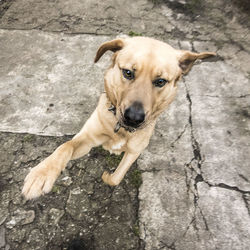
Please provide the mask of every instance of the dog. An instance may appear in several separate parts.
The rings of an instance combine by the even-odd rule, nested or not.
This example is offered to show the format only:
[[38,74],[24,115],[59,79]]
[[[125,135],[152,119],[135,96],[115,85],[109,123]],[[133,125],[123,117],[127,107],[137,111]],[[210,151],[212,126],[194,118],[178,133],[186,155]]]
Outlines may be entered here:
[[96,63],[106,51],[110,51],[114,52],[111,65],[107,70],[104,76],[104,82],[105,92],[101,94],[97,107],[78,134],[60,146],[49,156],[29,172],[25,179],[22,193],[26,199],[32,199],[49,192],[57,178],[64,169],[69,161],[81,157],[89,152],[91,148],[101,145],[112,153],[119,154],[124,152],[124,155],[116,170],[111,174],[105,171],[102,176],[102,180],[107,184],[111,186],[115,186],[119,184],[133,163],[147,146],[154,130],[157,118],[173,100],[176,94],[177,88],[177,83],[183,75],[188,73],[196,60],[205,58],[217,55],[212,52],[195,53],[188,51],[178,50],[165,43],[152,38],[142,37],[134,37],[132,38],[120,38],[103,43],[98,50],[94,62]]

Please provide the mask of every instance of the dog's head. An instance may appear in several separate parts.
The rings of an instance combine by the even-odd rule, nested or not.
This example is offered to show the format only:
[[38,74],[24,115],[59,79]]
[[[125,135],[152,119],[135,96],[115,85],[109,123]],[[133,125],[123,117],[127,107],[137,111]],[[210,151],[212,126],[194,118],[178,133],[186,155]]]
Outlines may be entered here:
[[215,53],[208,52],[198,53],[194,53],[187,51],[176,50],[169,45],[163,42],[149,38],[141,37],[133,37],[135,38],[119,39],[113,40],[102,44],[98,50],[95,59],[96,63],[104,53],[109,50],[114,52],[112,64],[105,74],[105,88],[107,95],[111,102],[116,107],[117,113],[117,117],[120,125],[126,128],[142,128],[151,121],[155,119],[174,98],[176,93],[177,82],[183,74],[188,73],[196,59],[203,59],[207,57],[215,55]]

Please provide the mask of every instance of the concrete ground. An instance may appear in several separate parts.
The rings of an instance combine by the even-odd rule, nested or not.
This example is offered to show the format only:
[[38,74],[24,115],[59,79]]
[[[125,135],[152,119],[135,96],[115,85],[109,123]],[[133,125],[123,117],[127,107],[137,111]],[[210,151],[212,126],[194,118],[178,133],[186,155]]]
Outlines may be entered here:
[[[114,249],[177,250],[229,250],[248,250],[250,245],[250,59],[250,8],[247,0],[206,0],[155,0],[123,1],[73,0],[69,1],[55,0],[1,0],[0,5],[0,137],[2,148],[0,155],[0,250],[15,249],[85,249],[110,250]],[[24,178],[28,171],[79,130],[94,109],[99,95],[103,90],[103,73],[109,62],[110,54],[105,55],[97,65],[92,64],[97,47],[103,42],[121,35],[146,35],[166,41],[176,48],[198,51],[215,51],[219,55],[214,59],[194,66],[191,72],[179,84],[179,92],[175,101],[160,118],[149,146],[133,166],[121,184],[114,188],[103,185],[101,175],[105,169],[114,170],[121,158],[110,154],[100,148],[93,149],[88,155],[71,163],[56,183],[51,193],[33,201],[25,201],[20,194]]]

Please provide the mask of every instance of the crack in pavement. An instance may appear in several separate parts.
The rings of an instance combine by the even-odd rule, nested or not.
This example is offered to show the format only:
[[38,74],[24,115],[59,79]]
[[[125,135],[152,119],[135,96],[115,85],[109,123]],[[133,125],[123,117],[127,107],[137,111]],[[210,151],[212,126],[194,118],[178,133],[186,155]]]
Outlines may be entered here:
[[224,189],[233,190],[238,192],[242,194],[250,194],[250,191],[247,191],[239,189],[237,186],[231,186],[224,183],[214,184],[210,184],[208,181],[206,182],[209,186],[222,188]]
[[[190,94],[186,83],[184,78],[184,83],[186,90],[186,97],[189,103],[189,122],[191,130],[191,142],[193,150],[193,154],[194,156],[192,160],[191,159],[190,164],[185,164],[185,168],[186,167],[188,166],[192,173],[192,174],[195,173],[196,175],[194,178],[193,188],[192,192],[194,196],[194,214],[193,219],[190,225],[193,223],[194,224],[194,228],[197,233],[197,237],[199,238],[198,232],[198,228],[196,225],[196,217],[197,207],[199,210],[199,212],[202,218],[206,230],[209,231],[209,227],[206,219],[204,214],[202,210],[198,205],[199,195],[197,184],[200,182],[204,181],[204,179],[202,175],[202,170],[201,168],[204,161],[204,156],[202,156],[199,142],[197,140],[194,135],[193,123],[192,118],[192,102]],[[187,182],[188,178],[187,175],[187,171],[185,171],[186,177],[186,181],[188,189],[189,191],[190,189],[191,191],[190,186],[191,180],[188,184]],[[191,163],[194,162],[194,159],[197,166],[197,170],[194,169]]]
[[244,194],[243,193],[242,198],[248,211],[248,215],[250,216],[250,204],[249,206],[250,199],[250,195],[246,194]]
[[175,143],[179,140],[180,140],[183,135],[186,131],[186,130],[189,125],[188,122],[184,127],[184,128],[173,142],[170,143],[170,147],[174,147]]
[[[58,34],[62,34],[62,32],[64,36],[68,36],[70,37],[76,35],[92,35],[100,37],[105,37],[107,36],[112,37],[115,35],[111,33],[103,33],[87,32],[82,32],[78,31],[74,32],[58,31],[52,30],[43,30],[41,31],[45,33]],[[39,26],[36,26],[38,27],[28,29],[28,28],[9,28],[0,27],[0,30],[13,31],[33,31],[35,30],[40,31]]]
[[[204,182],[210,187],[216,187],[231,190],[238,192],[242,194],[242,198],[250,216],[250,210],[247,197],[250,193],[250,191],[246,191],[242,190],[236,186],[231,186],[224,183],[212,184],[207,180],[204,179],[202,173],[202,164],[205,160],[205,156],[201,154],[201,150],[200,145],[197,139],[195,138],[194,133],[192,117],[192,102],[190,93],[187,85],[184,78],[184,82],[186,90],[186,97],[189,103],[189,122],[191,130],[191,140],[193,151],[194,156],[189,163],[186,163],[184,171],[185,171],[186,180],[187,192],[191,192],[194,196],[194,214],[193,218],[184,235],[185,235],[191,225],[193,224],[194,228],[197,233],[197,237],[199,238],[198,229],[196,225],[196,213],[198,209],[202,219],[205,226],[206,231],[207,231],[211,234],[207,220],[201,208],[198,203],[199,198],[199,194],[197,184],[200,182]],[[245,98],[250,95],[246,94],[248,95],[243,95],[235,98]],[[191,170],[191,176],[188,176],[188,169]],[[198,167],[194,169],[193,163]],[[234,98],[236,97],[229,97]]]
[[238,98],[245,98],[250,96],[250,94],[244,94],[246,95],[234,96],[225,96],[211,95],[198,95],[196,96],[202,97],[206,97],[217,98],[228,99],[233,98],[231,99]]
[[158,250],[163,249],[167,247],[167,249],[172,250],[176,250],[175,243],[174,241],[171,245],[170,243],[170,245],[162,241],[159,242],[162,244],[162,247],[158,248],[160,249]]

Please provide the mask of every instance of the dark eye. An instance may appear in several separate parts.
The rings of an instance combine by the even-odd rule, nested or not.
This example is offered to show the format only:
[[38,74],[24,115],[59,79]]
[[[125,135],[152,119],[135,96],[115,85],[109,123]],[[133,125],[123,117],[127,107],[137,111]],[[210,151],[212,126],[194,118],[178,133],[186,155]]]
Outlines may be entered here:
[[124,78],[128,79],[129,80],[135,79],[134,78],[134,72],[130,70],[126,69],[122,69],[122,71]]
[[158,78],[160,79],[157,79],[153,81],[153,85],[157,86],[155,87],[161,87],[159,88],[163,87],[167,82],[168,84],[168,80],[162,78]]

